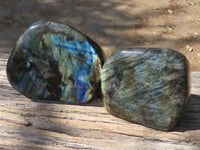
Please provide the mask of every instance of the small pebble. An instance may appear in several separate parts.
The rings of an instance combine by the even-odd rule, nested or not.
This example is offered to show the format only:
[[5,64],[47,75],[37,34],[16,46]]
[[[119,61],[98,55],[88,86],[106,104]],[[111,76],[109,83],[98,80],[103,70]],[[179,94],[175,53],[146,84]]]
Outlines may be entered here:
[[161,9],[157,7],[155,8],[153,9],[155,10],[157,10]]
[[192,52],[193,50],[193,48],[188,45],[187,44],[186,49],[187,51]]
[[173,14],[174,12],[173,11],[169,9],[168,12],[168,13]]
[[189,5],[194,6],[196,4],[193,2],[189,2]]
[[172,28],[168,26],[165,27],[170,31],[172,30]]

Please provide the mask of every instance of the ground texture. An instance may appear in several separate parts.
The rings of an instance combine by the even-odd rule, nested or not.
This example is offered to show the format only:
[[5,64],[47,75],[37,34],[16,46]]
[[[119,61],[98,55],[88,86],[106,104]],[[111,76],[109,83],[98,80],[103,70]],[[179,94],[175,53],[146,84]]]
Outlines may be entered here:
[[123,48],[129,48],[138,46],[147,47],[163,47],[175,49],[186,55],[190,62],[192,71],[200,71],[200,8],[200,0],[164,0],[160,1],[154,0],[125,0],[127,1],[119,0],[97,0],[93,1],[89,0],[66,0],[68,1],[60,0],[7,0],[5,1],[1,0],[0,5],[0,52],[10,52],[20,34],[31,24],[39,20],[50,20],[72,25],[94,39],[103,49],[105,53],[105,59],[118,49]]

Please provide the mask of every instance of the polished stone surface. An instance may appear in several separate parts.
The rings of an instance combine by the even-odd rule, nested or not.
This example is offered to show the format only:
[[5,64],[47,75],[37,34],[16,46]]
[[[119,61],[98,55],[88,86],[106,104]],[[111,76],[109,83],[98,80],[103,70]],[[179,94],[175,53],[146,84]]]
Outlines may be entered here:
[[70,26],[59,23],[47,21],[41,21],[30,26],[18,40],[10,56],[7,66],[7,75],[10,82],[13,86],[16,89],[26,96],[34,100],[51,100],[64,101],[74,103],[84,103],[89,101],[94,98],[100,87],[100,82],[102,74],[103,57],[101,48],[92,40],[77,30]]
[[177,121],[187,102],[189,95],[189,77],[188,62],[184,55],[170,49],[164,49],[152,48],[148,49],[142,48],[136,48],[134,49],[125,49],[119,50],[109,57],[103,66],[102,89],[104,104],[108,112],[116,116],[132,122],[138,123],[158,130],[169,131],[176,125]]

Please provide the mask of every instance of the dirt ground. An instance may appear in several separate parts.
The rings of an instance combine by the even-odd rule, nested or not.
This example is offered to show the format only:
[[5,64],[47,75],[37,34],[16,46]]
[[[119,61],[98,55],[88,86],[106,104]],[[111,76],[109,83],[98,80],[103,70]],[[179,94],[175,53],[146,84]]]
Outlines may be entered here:
[[56,21],[71,25],[78,29],[96,41],[103,49],[106,55],[105,59],[118,49],[123,48],[128,48],[141,46],[144,47],[165,47],[174,49],[184,54],[189,60],[191,68],[191,71],[200,71],[200,0],[164,0],[160,1],[156,0],[95,0],[0,0],[0,52],[10,52],[20,34],[30,25],[35,22],[41,20],[49,20]]

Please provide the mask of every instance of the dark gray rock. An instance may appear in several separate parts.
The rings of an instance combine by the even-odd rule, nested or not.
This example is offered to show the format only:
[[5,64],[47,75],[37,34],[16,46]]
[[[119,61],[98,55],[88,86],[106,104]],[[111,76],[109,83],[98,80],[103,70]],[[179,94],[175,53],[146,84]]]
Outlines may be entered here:
[[118,117],[156,129],[166,131],[171,130],[175,126],[177,121],[187,102],[189,94],[189,77],[188,62],[184,55],[170,49],[160,49],[152,48],[148,49],[142,48],[137,48],[135,49],[126,49],[115,52],[105,63],[103,69],[102,86],[103,98],[104,104],[108,112]]

